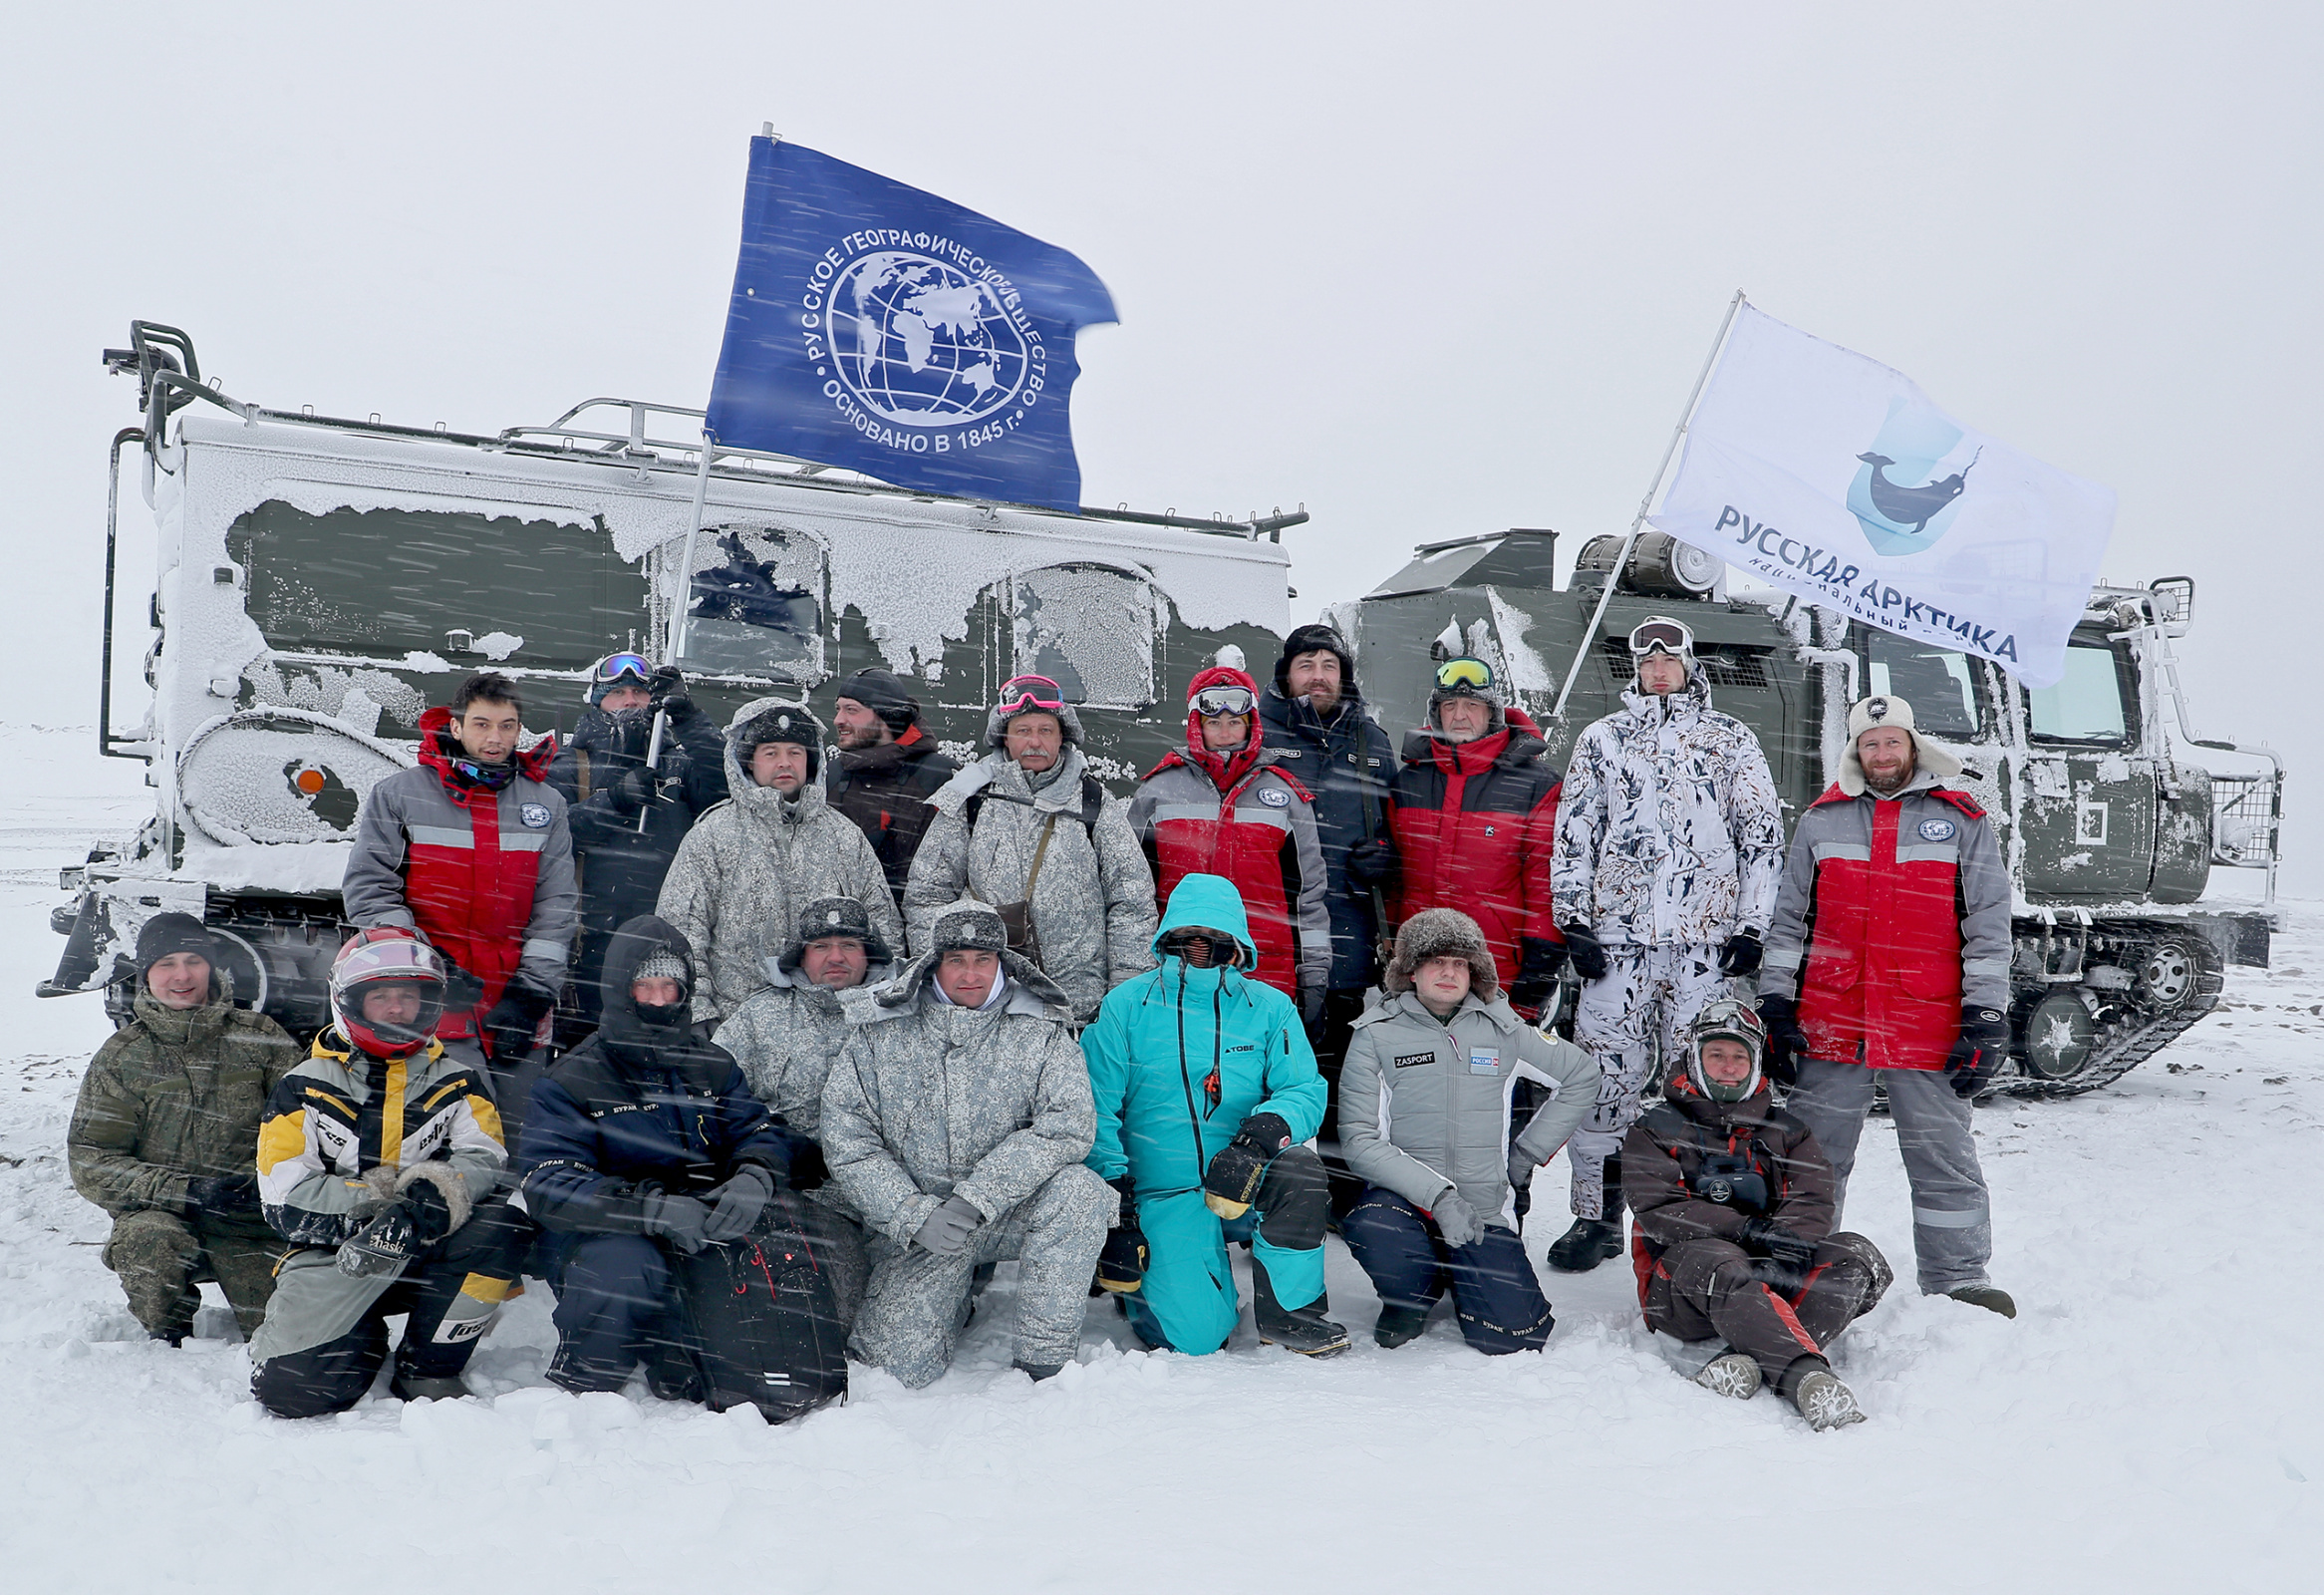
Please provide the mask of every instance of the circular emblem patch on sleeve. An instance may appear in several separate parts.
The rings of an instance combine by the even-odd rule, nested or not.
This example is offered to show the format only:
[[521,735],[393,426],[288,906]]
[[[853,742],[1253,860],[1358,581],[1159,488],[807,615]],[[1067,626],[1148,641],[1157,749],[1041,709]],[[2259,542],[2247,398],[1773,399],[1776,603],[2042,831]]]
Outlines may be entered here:
[[1956,833],[1957,827],[1954,821],[1941,817],[1930,817],[1919,822],[1918,831],[1923,839],[1933,842],[1941,842],[1952,838]]
[[1288,806],[1291,800],[1291,793],[1279,788],[1269,788],[1258,792],[1258,800],[1267,805],[1279,807]]
[[545,803],[527,802],[521,806],[520,817],[522,824],[529,828],[546,828],[551,822],[551,811]]

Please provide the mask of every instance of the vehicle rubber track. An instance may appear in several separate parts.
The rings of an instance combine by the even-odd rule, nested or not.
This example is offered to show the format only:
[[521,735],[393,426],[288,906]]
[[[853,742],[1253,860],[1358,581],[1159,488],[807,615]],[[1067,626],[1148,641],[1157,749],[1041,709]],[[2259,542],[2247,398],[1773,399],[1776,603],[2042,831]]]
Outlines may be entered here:
[[2198,963],[2193,990],[2176,1007],[2157,1017],[2139,1017],[2109,1028],[2082,1069],[2068,1078],[2051,1080],[2014,1074],[2000,1083],[1993,1094],[2052,1100],[2079,1096],[2111,1084],[2177,1039],[2216,1007],[2224,987],[2225,963],[2217,947],[2207,937],[2198,935],[2175,940],[2193,954]]

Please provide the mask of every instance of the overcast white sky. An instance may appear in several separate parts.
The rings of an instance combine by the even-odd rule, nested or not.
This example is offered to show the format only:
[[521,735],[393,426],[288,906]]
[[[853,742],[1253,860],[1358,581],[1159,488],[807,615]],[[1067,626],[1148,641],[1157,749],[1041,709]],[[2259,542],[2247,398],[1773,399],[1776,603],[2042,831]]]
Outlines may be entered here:
[[[135,418],[134,390],[98,366],[135,316],[183,325],[229,393],[264,403],[486,431],[552,416],[594,393],[704,403],[730,283],[747,138],[767,119],[785,136],[973,206],[1080,253],[1114,289],[1123,324],[1086,335],[1073,409],[1088,501],[1236,513],[1305,501],[1295,614],[1367,589],[1418,541],[1528,523],[1579,537],[1627,524],[1730,294],[1909,373],[1951,414],[2121,494],[2110,576],[2195,575],[2198,630],[2181,648],[2202,733],[2271,741],[2294,762],[2293,813],[2315,814],[2320,557],[2307,489],[2318,478],[2324,9],[2304,6],[1947,5],[787,5],[18,6],[0,69],[1,368],[7,638],[36,655],[45,722],[92,719],[107,441]],[[2324,893],[2324,864],[2295,845],[2289,885]]]

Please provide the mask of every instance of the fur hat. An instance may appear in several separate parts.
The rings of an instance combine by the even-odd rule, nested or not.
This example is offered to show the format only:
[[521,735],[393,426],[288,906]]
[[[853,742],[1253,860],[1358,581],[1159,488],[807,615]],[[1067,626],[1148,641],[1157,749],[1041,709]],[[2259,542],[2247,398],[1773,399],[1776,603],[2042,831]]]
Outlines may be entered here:
[[978,950],[1002,954],[1008,950],[1008,931],[1000,913],[992,906],[972,898],[965,897],[943,910],[936,922],[929,945],[931,953],[940,959],[944,953],[956,950]]
[[1274,684],[1279,695],[1288,700],[1294,696],[1288,684],[1288,668],[1296,658],[1312,652],[1325,651],[1332,653],[1339,661],[1342,697],[1356,696],[1354,661],[1344,639],[1336,629],[1328,624],[1315,623],[1295,628],[1286,638],[1274,671]]
[[748,720],[733,727],[727,735],[738,761],[747,776],[756,749],[765,744],[786,743],[802,747],[807,753],[806,783],[811,784],[817,779],[825,727],[805,704],[779,700],[766,704]]
[[856,938],[864,947],[868,964],[877,965],[892,962],[893,954],[871,927],[864,904],[851,896],[836,895],[816,899],[806,904],[799,913],[795,934],[779,960],[779,967],[788,971],[800,968],[807,945],[816,940],[840,937]]
[[1473,918],[1452,908],[1425,909],[1406,919],[1396,934],[1393,953],[1382,984],[1392,994],[1413,990],[1413,974],[1423,962],[1438,956],[1465,956],[1471,968],[1471,992],[1482,1002],[1492,1002],[1500,993],[1495,962],[1481,929]]
[[[1078,747],[1083,745],[1082,726],[1072,705],[1064,701],[1061,689],[1056,692],[1057,708],[1051,709],[1025,703],[1026,696],[1037,696],[1043,689],[1057,689],[1057,684],[1047,678],[1020,675],[1004,684],[1000,700],[989,710],[986,737],[989,748],[1005,750],[1007,725],[1023,713],[1048,713],[1059,721],[1063,744]],[[1034,684],[1029,694],[1019,685],[1028,681]]]
[[920,707],[899,678],[889,671],[878,667],[866,667],[840,684],[835,696],[861,704],[876,714],[891,734],[900,736],[919,719]]
[[139,933],[135,958],[138,973],[142,979],[163,958],[180,953],[195,953],[215,967],[219,961],[216,939],[199,920],[187,913],[171,911],[154,914],[146,920]]
[[1902,730],[1914,745],[1916,768],[1941,781],[1962,774],[1963,767],[1959,759],[1941,747],[1917,735],[1912,707],[1906,699],[1892,695],[1874,695],[1858,702],[1849,711],[1847,744],[1842,757],[1838,785],[1847,796],[1860,797],[1869,789],[1857,751],[1857,739],[1873,729]]

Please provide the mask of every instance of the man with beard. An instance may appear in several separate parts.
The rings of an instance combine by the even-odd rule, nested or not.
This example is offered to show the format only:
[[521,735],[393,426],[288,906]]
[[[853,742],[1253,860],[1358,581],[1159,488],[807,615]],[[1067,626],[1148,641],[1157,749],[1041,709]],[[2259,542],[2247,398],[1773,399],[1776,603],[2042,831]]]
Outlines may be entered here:
[[825,769],[826,798],[864,831],[886,875],[891,895],[900,907],[912,860],[935,813],[927,801],[960,768],[920,726],[920,706],[896,676],[882,668],[864,668],[841,684],[832,718],[838,750]]
[[[572,1012],[559,1018],[568,1046],[596,1027],[599,1010],[599,978],[606,946],[616,927],[652,910],[677,848],[700,815],[728,796],[722,738],[717,727],[694,703],[676,666],[654,669],[641,654],[620,651],[596,664],[585,700],[590,705],[549,773],[549,783],[566,798],[580,888],[580,937],[572,972]],[[658,762],[647,769],[656,716],[666,716]]]
[[1778,894],[1758,989],[1773,1075],[1792,1087],[1785,1105],[1812,1132],[1833,1164],[1836,1208],[1844,1203],[1865,1116],[1884,1086],[1909,1185],[1919,1288],[2014,1318],[2016,1305],[1986,1275],[1991,1252],[1989,1197],[1972,1136],[1972,1101],[2004,1063],[2009,1039],[2011,890],[1990,823],[1972,796],[1941,784],[1962,772],[1956,757],[1916,736],[1912,708],[1904,698],[1874,695],[1849,711],[1850,741],[1837,783],[1800,816]]

